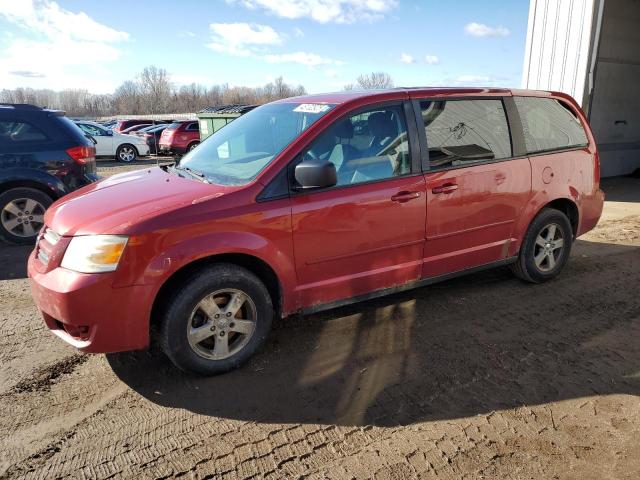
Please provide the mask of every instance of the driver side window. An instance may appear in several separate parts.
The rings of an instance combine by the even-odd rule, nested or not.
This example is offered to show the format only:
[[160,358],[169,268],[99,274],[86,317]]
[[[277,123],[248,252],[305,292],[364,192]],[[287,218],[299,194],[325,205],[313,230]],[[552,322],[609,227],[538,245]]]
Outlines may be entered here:
[[402,105],[374,108],[337,121],[318,137],[303,156],[303,161],[319,159],[329,161],[335,165],[337,173],[337,186],[357,184],[405,175],[411,173],[411,163],[407,130]]

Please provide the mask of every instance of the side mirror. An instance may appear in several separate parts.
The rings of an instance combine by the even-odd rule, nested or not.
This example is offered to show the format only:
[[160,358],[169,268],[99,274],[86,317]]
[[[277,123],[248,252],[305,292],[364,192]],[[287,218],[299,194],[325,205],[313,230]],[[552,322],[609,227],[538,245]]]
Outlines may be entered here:
[[337,175],[335,165],[329,161],[313,160],[300,162],[295,168],[294,176],[299,185],[298,189],[301,190],[332,187],[337,184]]
[[109,130],[106,130],[106,136],[113,136],[113,131],[111,129],[107,129]]

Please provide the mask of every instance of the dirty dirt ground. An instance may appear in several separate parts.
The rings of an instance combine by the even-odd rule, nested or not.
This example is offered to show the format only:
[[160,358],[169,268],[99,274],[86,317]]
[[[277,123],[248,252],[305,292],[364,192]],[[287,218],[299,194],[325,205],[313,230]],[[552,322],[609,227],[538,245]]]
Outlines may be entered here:
[[[518,281],[504,268],[316,315],[279,321],[266,347],[242,369],[217,378],[196,378],[177,372],[161,354],[81,355],[46,331],[30,296],[23,266],[29,249],[3,246],[0,251],[0,478],[293,478],[386,478],[637,479],[640,473],[640,180],[618,179],[605,184],[609,199],[601,225],[577,241],[566,269],[555,282],[533,286]],[[104,175],[122,168],[102,163]]]

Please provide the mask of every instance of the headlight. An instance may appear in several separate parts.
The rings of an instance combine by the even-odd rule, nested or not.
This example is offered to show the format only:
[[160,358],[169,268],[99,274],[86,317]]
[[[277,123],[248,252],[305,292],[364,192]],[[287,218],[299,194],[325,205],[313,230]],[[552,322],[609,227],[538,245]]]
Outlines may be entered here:
[[82,273],[98,273],[115,271],[128,241],[128,237],[115,235],[91,235],[83,236],[73,237],[64,255],[61,266],[70,270]]

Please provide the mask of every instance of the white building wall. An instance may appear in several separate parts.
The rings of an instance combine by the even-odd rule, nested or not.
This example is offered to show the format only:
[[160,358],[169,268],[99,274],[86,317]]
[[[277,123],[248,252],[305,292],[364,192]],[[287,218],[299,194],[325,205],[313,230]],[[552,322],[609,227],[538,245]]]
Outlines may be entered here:
[[572,95],[580,105],[584,105],[590,67],[590,54],[596,15],[595,16],[596,0],[531,0],[528,24],[528,28],[523,75],[523,88],[559,91]]

